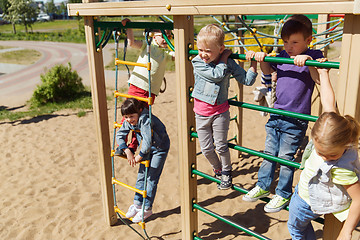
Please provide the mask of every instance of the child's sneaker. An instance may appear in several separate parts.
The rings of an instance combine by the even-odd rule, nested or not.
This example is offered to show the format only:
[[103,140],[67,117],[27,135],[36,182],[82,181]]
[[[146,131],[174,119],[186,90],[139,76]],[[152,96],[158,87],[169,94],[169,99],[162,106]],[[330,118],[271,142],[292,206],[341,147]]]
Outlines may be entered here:
[[224,190],[231,188],[232,184],[232,178],[231,174],[225,175],[226,174],[222,174],[221,177],[221,181],[219,189]]
[[254,202],[261,198],[268,196],[271,193],[268,191],[266,191],[260,188],[259,186],[255,186],[254,188],[250,190],[247,194],[243,196],[243,200],[246,201],[250,202]]
[[121,147],[118,146],[115,151],[114,156],[125,156],[125,154],[123,150],[119,148]]
[[126,218],[131,218],[135,216],[140,210],[141,212],[141,207],[139,206],[137,206],[133,204],[133,205],[130,206],[126,214]]
[[282,197],[278,195],[275,195],[270,202],[267,203],[264,207],[264,211],[270,213],[278,212],[288,205],[290,198],[288,199]]
[[[142,218],[142,213],[141,208],[140,211],[134,216],[136,217],[133,217],[132,221],[133,223],[137,223],[143,221]],[[152,210],[150,209],[148,210],[144,210],[144,218],[143,218],[145,222],[145,218],[146,219],[152,215]]]

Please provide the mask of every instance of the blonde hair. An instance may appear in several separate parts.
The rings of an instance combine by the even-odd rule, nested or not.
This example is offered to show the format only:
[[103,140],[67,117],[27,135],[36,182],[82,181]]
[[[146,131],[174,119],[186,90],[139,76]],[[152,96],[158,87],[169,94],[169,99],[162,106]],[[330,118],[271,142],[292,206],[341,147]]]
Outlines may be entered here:
[[314,126],[311,132],[312,138],[317,142],[323,146],[327,148],[346,147],[353,147],[357,146],[359,138],[360,130],[360,126],[358,122],[352,117],[348,115],[342,116],[334,112],[325,112],[319,117]]
[[210,24],[208,25],[207,25],[201,29],[197,36],[197,42],[201,42],[205,44],[207,46],[209,46],[215,43],[216,44],[219,46],[225,45],[224,44],[224,40],[225,36],[224,32],[220,26],[216,24]]

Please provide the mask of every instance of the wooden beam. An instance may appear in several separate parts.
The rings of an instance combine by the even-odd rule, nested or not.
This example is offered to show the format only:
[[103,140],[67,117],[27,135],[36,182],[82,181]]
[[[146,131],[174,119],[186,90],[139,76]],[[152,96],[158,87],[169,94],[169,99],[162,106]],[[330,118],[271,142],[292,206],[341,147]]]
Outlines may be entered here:
[[332,0],[328,1],[324,0],[302,0],[298,1],[294,0],[278,0],[274,1],[260,0],[225,0],[220,2],[212,0],[208,1],[196,0],[193,1],[189,0],[176,1],[176,0],[158,1],[114,2],[91,3],[83,4],[68,4],[68,12],[69,16],[109,16],[132,15],[158,15],[208,15],[212,14],[227,15],[235,15],[242,14],[246,15],[257,14],[293,14],[298,13],[313,14],[347,13],[352,14],[355,10],[354,0]]
[[91,17],[85,17],[84,20],[86,39],[87,44],[88,58],[90,73],[93,108],[95,117],[95,126],[97,134],[98,152],[100,170],[102,195],[104,209],[106,222],[110,225],[114,225],[117,221],[117,217],[114,208],[114,204],[112,186],[112,174],[110,141],[107,106],[106,97],[105,80],[103,59],[101,51],[97,52],[95,46],[93,18]]
[[360,24],[358,24],[360,21],[360,15],[354,15],[346,14],[345,17],[342,42],[340,65],[340,70],[339,81],[336,85],[336,93],[339,110],[341,114],[348,114],[355,117],[358,120],[360,120],[360,84],[359,86],[360,78],[360,57]]
[[197,198],[197,177],[192,177],[191,166],[196,163],[196,141],[190,142],[190,131],[191,127],[195,128],[195,124],[193,108],[193,104],[189,101],[190,93],[189,89],[194,83],[192,67],[191,63],[188,59],[188,44],[194,44],[193,35],[194,37],[193,16],[174,16],[174,37],[176,53],[175,56],[176,82],[178,130],[178,142],[179,146],[178,150],[179,154],[179,161],[181,205],[182,239],[193,239],[193,233],[197,232],[198,226],[197,212],[192,212],[192,200]]
[[[322,106],[320,100],[320,94],[319,89],[320,91],[320,86],[316,84],[313,91],[312,98],[311,115],[319,116],[322,112]],[[330,26],[329,24],[325,24],[328,20],[328,15],[326,14],[320,14],[318,17],[318,23],[324,23],[317,26],[317,33],[319,33],[323,32]],[[326,47],[322,48],[322,50],[324,57],[327,57],[328,47],[327,45]],[[320,44],[315,46],[317,50],[318,49],[325,45],[324,44]],[[319,38],[324,38],[328,37],[328,35],[324,35]],[[310,123],[310,126],[313,126],[313,123]]]
[[[236,143],[236,145],[241,146],[243,146],[243,108],[237,107],[233,107],[229,109],[232,114],[231,117],[237,116],[237,120],[233,123],[234,127],[233,126],[234,131],[230,131],[230,133],[232,133],[237,136]],[[237,96],[237,100],[241,102],[243,101],[243,93],[244,85],[239,83],[235,80],[236,81],[232,80],[234,81],[230,84],[231,89],[234,91]],[[237,47],[233,49],[237,52],[241,54],[245,54],[244,48]],[[230,156],[232,156],[236,155],[237,159],[244,155],[239,151],[230,151],[235,153]],[[236,36],[241,37],[241,41],[245,41],[242,38],[243,36],[242,31],[238,31]],[[243,69],[244,67],[244,62],[240,61],[236,61]],[[237,16],[241,17],[241,15],[236,15],[235,16],[235,22],[239,22]],[[239,40],[234,40],[235,45],[240,45]],[[233,137],[233,135],[229,135],[229,139]],[[234,96],[230,96],[228,97],[232,97]]]
[[332,214],[325,214],[324,219],[325,217],[325,220],[323,230],[323,240],[336,240],[342,228],[343,224],[343,222],[341,222]]

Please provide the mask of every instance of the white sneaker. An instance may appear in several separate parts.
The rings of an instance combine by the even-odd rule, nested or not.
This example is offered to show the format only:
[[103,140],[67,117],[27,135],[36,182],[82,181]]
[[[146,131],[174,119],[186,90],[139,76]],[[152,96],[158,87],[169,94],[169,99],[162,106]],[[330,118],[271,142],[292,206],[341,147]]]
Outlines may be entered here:
[[254,202],[261,198],[268,196],[271,193],[268,191],[266,191],[262,189],[258,186],[257,185],[252,189],[247,193],[247,194],[243,196],[243,200],[246,201],[250,202]]
[[284,208],[289,204],[290,198],[288,199],[282,197],[278,195],[274,195],[271,201],[267,203],[264,207],[264,211],[270,213],[278,212]]
[[151,216],[152,215],[152,211],[151,209],[149,210],[144,210],[144,217],[142,220],[142,212],[141,210],[134,216],[136,217],[133,217],[132,221],[133,223],[137,223],[142,221]]
[[133,205],[130,206],[126,214],[126,218],[131,218],[135,216],[140,210],[141,212],[141,207],[137,206],[133,204]]

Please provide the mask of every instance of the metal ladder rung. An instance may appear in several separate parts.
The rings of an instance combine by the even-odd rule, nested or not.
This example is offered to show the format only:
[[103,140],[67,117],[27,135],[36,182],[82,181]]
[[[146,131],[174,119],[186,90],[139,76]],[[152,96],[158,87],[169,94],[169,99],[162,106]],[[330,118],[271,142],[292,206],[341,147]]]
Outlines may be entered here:
[[115,90],[114,95],[115,98],[121,96],[119,97],[130,98],[134,98],[140,101],[147,102],[149,106],[153,104],[153,97],[146,98],[144,97],[140,97],[127,94],[121,93],[120,94],[117,90],[116,92]]
[[144,199],[145,198],[147,197],[147,191],[145,190],[140,190],[129,185],[121,182],[118,180],[114,178],[112,178],[112,182],[113,184],[117,184],[126,188],[133,191],[138,193],[142,195]]
[[117,58],[115,58],[115,65],[122,64],[124,65],[137,66],[146,68],[147,70],[151,70],[151,64],[150,62],[146,63],[141,63],[126,61],[120,60]]
[[[150,165],[150,160],[143,160],[145,161],[141,161],[140,164],[144,164],[146,166],[144,167],[149,167]],[[111,157],[114,157],[115,155],[114,156],[115,150],[112,150],[111,153]],[[122,158],[127,160],[127,157],[125,156],[116,156]]]
[[[126,214],[122,211],[116,206],[114,206],[114,208],[115,212],[119,213],[121,215],[126,218]],[[143,230],[144,228],[145,230],[145,222],[138,222],[137,224],[141,226]],[[127,218],[132,221],[133,218]]]
[[[120,123],[114,122],[114,128],[121,128],[122,124]],[[140,130],[134,130],[132,129],[129,131],[136,132],[140,133]]]

